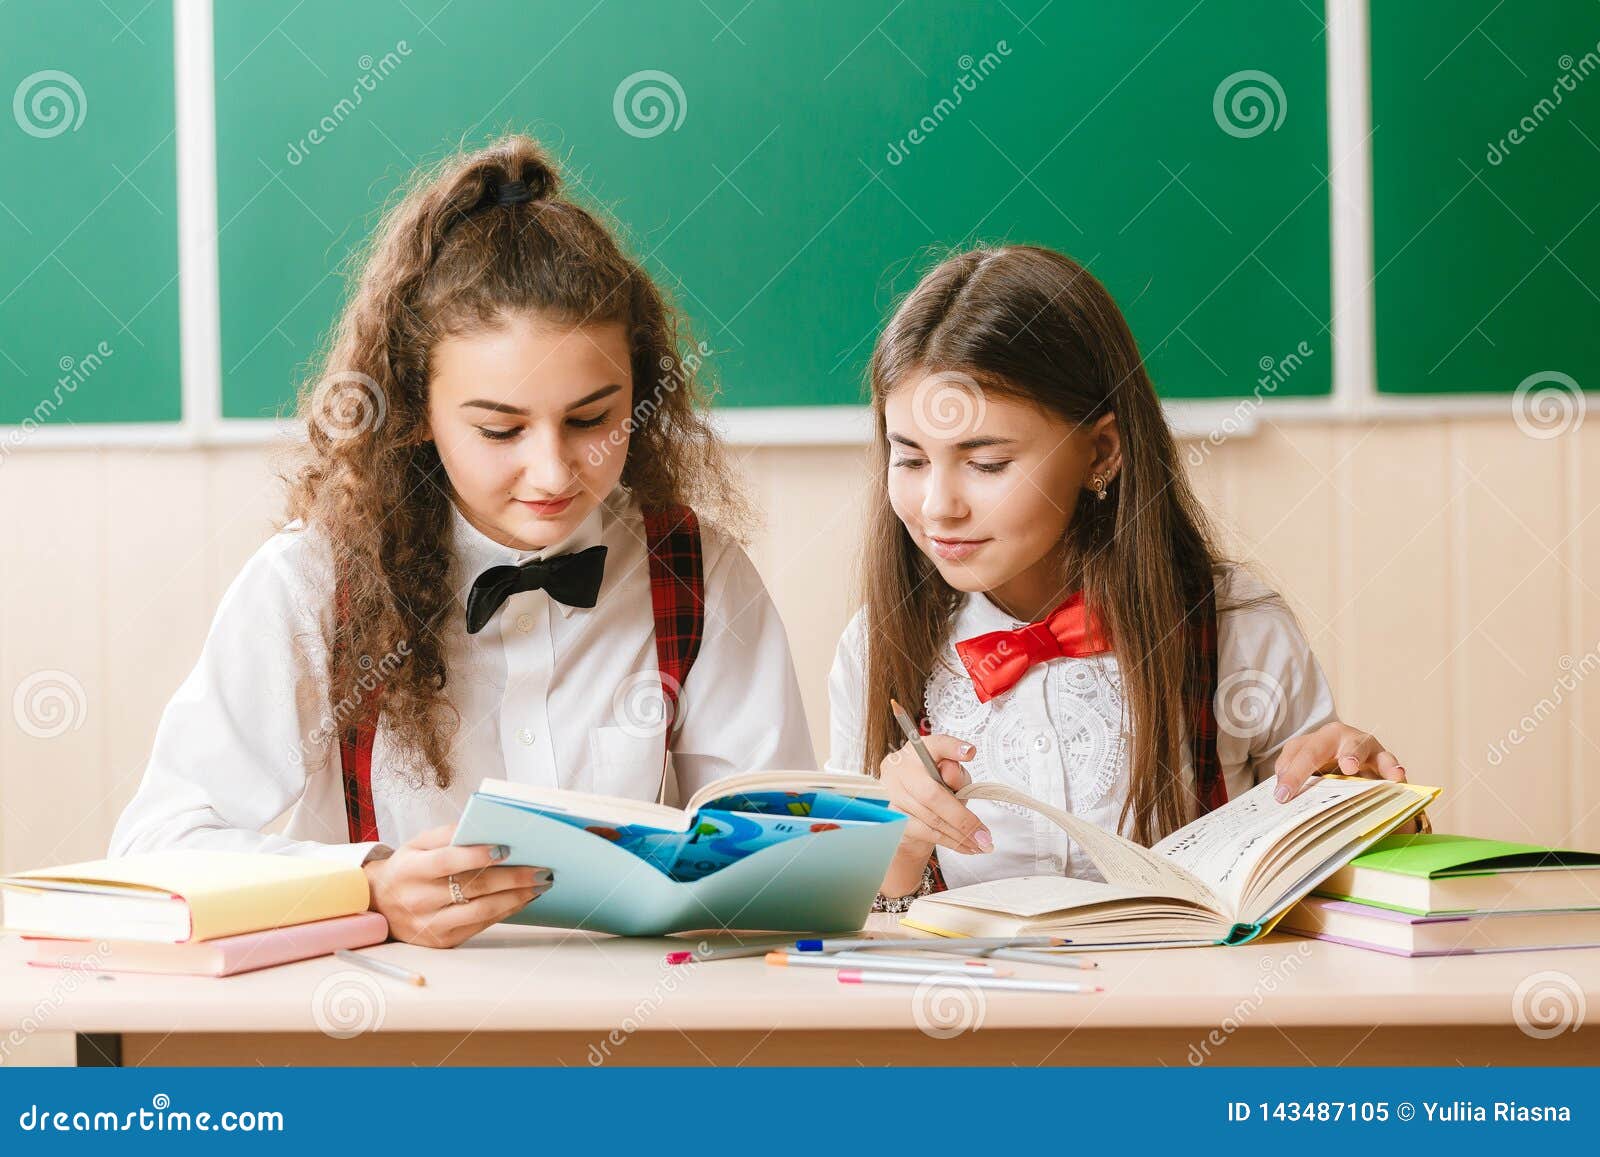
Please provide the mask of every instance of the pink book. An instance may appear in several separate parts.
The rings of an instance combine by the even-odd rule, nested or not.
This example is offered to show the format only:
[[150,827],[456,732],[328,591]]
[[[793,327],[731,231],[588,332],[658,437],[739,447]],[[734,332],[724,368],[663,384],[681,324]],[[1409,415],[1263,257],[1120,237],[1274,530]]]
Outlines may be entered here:
[[1420,916],[1381,907],[1312,896],[1292,909],[1277,927],[1281,931],[1394,955],[1419,957],[1544,950],[1559,948],[1600,947],[1600,908],[1466,912]]
[[162,943],[115,940],[103,941],[24,937],[32,951],[29,965],[67,968],[80,971],[161,973],[220,977],[329,954],[339,949],[355,949],[383,942],[388,936],[388,924],[382,915],[372,911],[199,942]]

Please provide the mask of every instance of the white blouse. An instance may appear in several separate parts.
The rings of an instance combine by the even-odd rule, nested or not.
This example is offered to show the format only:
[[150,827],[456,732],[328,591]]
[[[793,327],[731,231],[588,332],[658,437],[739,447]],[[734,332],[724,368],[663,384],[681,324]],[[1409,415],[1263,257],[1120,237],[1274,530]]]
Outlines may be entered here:
[[[1113,655],[1059,659],[1032,666],[1011,691],[980,704],[953,644],[987,632],[1023,627],[982,594],[971,594],[960,605],[940,664],[926,686],[924,708],[932,730],[969,741],[978,752],[964,765],[974,781],[998,781],[1122,835],[1118,820],[1129,790],[1131,745],[1118,661]],[[1274,761],[1287,740],[1337,719],[1327,681],[1295,619],[1279,598],[1242,569],[1235,568],[1219,583],[1218,600],[1224,606],[1265,595],[1272,601],[1221,613],[1218,625],[1217,752],[1230,799],[1272,774]],[[950,888],[1005,876],[1064,874],[1098,881],[1102,876],[1059,828],[1033,810],[995,801],[975,801],[969,805],[990,829],[996,847],[989,853],[969,855],[938,847],[939,868]],[[840,642],[830,678],[830,770],[861,772],[864,757],[865,633],[863,613],[857,613]],[[1183,772],[1192,785],[1193,772],[1186,745]]]
[[[460,609],[444,627],[449,699],[461,716],[451,751],[454,774],[448,789],[412,781],[381,720],[373,740],[372,791],[380,840],[393,847],[432,827],[456,822],[469,795],[485,777],[637,798],[672,797],[662,784],[665,736],[642,514],[619,490],[562,543],[541,552],[518,552],[486,537],[453,508],[451,581]],[[330,712],[324,628],[332,618],[332,560],[319,533],[295,525],[272,537],[250,558],[221,601],[198,663],[164,710],[142,784],[114,830],[111,855],[177,847],[283,852],[362,862],[377,844],[348,844],[336,724]],[[680,795],[737,771],[816,767],[785,630],[759,576],[736,542],[702,522],[706,617],[702,646],[682,690],[671,762]],[[568,608],[539,590],[513,594],[477,635],[466,633],[465,601],[475,577],[490,567],[575,551],[600,543],[609,548],[596,607]],[[398,654],[372,658],[378,675],[403,657]],[[262,832],[288,812],[282,835]]]

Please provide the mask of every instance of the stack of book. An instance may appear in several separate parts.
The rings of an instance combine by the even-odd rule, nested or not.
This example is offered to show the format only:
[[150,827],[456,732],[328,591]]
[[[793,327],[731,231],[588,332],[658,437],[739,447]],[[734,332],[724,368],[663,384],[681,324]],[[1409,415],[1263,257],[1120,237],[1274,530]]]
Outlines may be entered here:
[[224,976],[383,942],[389,933],[383,916],[370,910],[366,874],[358,867],[298,857],[230,852],[170,851],[42,869],[0,878],[4,930],[23,935],[32,965],[88,971],[116,971]]
[[1293,909],[1279,925],[1284,931],[1396,955],[1434,956],[1600,946],[1600,854],[1454,835],[1433,833],[1389,836],[1324,881],[1313,894]]

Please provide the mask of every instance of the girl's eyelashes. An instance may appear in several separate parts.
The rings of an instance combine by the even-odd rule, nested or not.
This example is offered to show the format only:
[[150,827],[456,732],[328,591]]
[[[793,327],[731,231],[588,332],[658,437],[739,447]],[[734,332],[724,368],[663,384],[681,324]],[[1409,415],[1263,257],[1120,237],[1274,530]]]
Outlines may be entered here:
[[[521,431],[521,427],[498,428],[479,426],[475,427],[483,438],[492,441],[506,441],[516,437]],[[569,417],[566,424],[577,429],[594,429],[604,425],[611,417],[610,411],[605,411],[593,417]]]
[[[973,469],[986,474],[996,474],[1002,472],[1011,465],[1013,460],[1008,459],[995,461],[972,461],[968,463]],[[919,469],[927,464],[927,458],[898,458],[891,461],[891,467],[903,469]]]

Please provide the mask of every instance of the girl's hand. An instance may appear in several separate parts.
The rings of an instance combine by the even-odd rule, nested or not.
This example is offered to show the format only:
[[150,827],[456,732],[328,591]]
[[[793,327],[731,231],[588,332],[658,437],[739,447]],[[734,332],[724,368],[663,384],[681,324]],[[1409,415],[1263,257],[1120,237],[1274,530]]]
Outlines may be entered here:
[[[901,842],[901,850],[919,852],[924,862],[936,844],[968,855],[993,851],[993,839],[977,815],[948,791],[934,783],[910,742],[885,757],[880,766],[880,778],[888,790],[890,804],[909,817]],[[967,785],[972,780],[960,763],[976,755],[974,746],[948,735],[932,734],[922,740],[939,768],[944,783],[953,791]]]
[[[363,864],[371,892],[370,908],[386,916],[393,938],[429,947],[452,948],[489,926],[515,913],[550,887],[554,874],[544,867],[492,866],[510,853],[501,845],[450,846],[453,827],[443,826],[422,833],[395,851],[391,857]],[[449,883],[452,875],[466,902],[455,903]]]
[[[1314,775],[1325,772],[1402,782],[1406,780],[1405,770],[1394,755],[1385,749],[1372,734],[1336,721],[1309,733],[1289,739],[1274,765],[1278,783],[1274,796],[1281,802],[1294,798]],[[1408,826],[1396,830],[1405,831],[1415,830],[1416,823],[1413,819]]]

